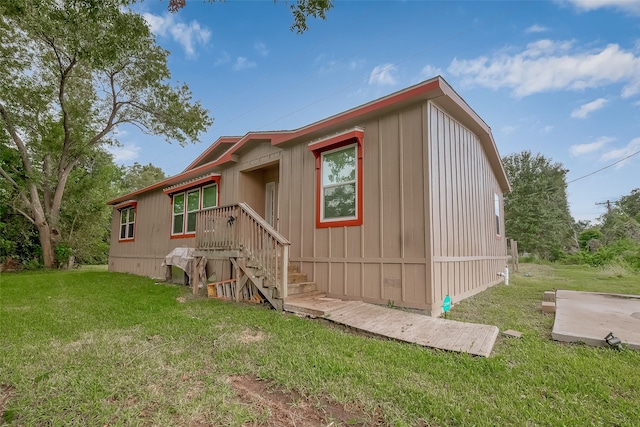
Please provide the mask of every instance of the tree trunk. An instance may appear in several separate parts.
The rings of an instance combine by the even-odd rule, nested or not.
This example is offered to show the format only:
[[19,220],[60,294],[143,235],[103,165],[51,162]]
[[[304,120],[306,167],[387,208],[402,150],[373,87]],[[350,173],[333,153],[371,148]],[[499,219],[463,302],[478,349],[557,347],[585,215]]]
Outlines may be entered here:
[[37,221],[36,224],[39,234],[39,239],[41,246],[44,264],[45,268],[54,268],[55,264],[54,247],[52,237],[52,233],[50,229],[49,224],[45,221]]

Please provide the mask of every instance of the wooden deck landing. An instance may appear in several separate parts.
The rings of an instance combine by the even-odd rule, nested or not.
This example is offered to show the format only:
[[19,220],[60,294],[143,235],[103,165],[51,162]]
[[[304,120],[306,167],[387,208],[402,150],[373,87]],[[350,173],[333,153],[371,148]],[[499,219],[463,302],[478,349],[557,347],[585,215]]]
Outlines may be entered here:
[[285,311],[323,317],[331,321],[374,334],[424,346],[457,352],[463,352],[485,357],[489,357],[499,331],[497,327],[488,325],[467,323],[431,317],[396,309],[392,309],[358,301],[347,301],[324,297],[321,293],[304,297],[294,297],[286,299],[284,305]]

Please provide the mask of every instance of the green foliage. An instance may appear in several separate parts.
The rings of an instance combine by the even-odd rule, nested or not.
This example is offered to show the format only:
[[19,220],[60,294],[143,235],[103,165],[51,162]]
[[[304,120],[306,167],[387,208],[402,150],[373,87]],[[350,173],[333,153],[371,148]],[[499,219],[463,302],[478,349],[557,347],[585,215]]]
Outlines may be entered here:
[[599,240],[602,238],[602,234],[599,230],[594,228],[589,229],[585,230],[581,233],[578,238],[580,249],[584,250],[587,249],[587,245],[591,240],[595,239]]
[[0,263],[4,262],[7,258],[11,258],[23,267],[29,269],[38,268],[42,265],[41,259],[42,255],[39,244],[37,231],[36,227],[23,216],[11,211],[7,205],[0,199]]
[[633,218],[626,214],[615,209],[603,216],[600,228],[602,235],[603,242],[606,244],[610,244],[619,240],[628,239],[640,243],[640,224]]
[[[102,149],[96,149],[85,161],[71,173],[67,185],[61,211],[60,224],[60,230],[63,241],[73,249],[73,254],[79,264],[107,264],[108,258],[112,208],[106,205],[105,201],[118,195],[121,187],[120,178],[121,169],[113,163],[111,155]],[[59,261],[66,262],[68,257]]]
[[567,200],[565,176],[567,172],[560,163],[555,163],[540,154],[533,156],[529,150],[502,158],[508,178],[512,185],[512,191],[504,196],[505,223],[506,235],[518,241],[519,251],[533,254],[543,259],[552,260],[560,259],[573,243],[573,220],[570,214]]
[[563,259],[563,263],[568,264],[586,264],[595,267],[601,267],[609,265],[618,265],[633,270],[640,271],[640,245],[629,239],[622,239],[607,245],[603,245],[595,251],[583,250],[567,256]]
[[625,214],[630,217],[634,218],[640,222],[640,188],[637,188],[633,190],[632,189],[631,193],[620,198],[620,200],[616,202],[616,206]]
[[[3,275],[0,284],[2,299],[0,306],[0,383],[13,389],[2,407],[14,417],[11,425],[93,426],[294,425],[282,416],[283,407],[299,425],[330,425],[333,420],[325,419],[333,403],[346,408],[361,408],[366,417],[357,425],[434,426],[633,426],[637,425],[640,352],[558,343],[550,339],[553,317],[539,312],[543,291],[562,289],[637,294],[639,275],[606,274],[587,266],[520,265],[521,272],[511,275],[512,286],[496,286],[459,303],[448,313],[453,320],[495,325],[501,330],[513,329],[523,332],[522,339],[498,338],[491,358],[481,358],[353,334],[326,321],[299,318],[255,305],[194,298],[187,287],[158,284],[145,277],[83,270]],[[233,383],[241,378],[254,378],[252,385],[268,385],[268,391],[253,402],[241,400],[247,389],[234,390]],[[293,399],[288,405],[279,400],[278,418],[264,407],[272,394]],[[292,417],[309,407],[315,408],[320,417],[307,420]]]
[[640,224],[635,216],[640,215],[640,189],[633,189],[629,195],[624,196],[600,218],[600,223],[581,232],[578,239],[581,250],[564,258],[562,262],[570,264],[586,264],[599,267],[610,266],[619,266],[620,268],[640,271]]
[[0,174],[7,180],[0,188],[9,187],[15,198],[12,208],[29,217],[37,225],[45,265],[51,267],[54,261],[53,247],[58,244],[64,227],[69,227],[63,216],[72,217],[65,192],[75,170],[91,163],[102,146],[116,143],[109,138],[122,123],[130,123],[154,135],[164,136],[167,141],[183,144],[196,141],[213,121],[200,103],[192,100],[190,89],[184,84],[171,85],[167,59],[169,52],[157,45],[154,37],[142,16],[124,8],[125,0],[82,0],[62,1],[34,0],[0,0],[0,125]]
[[73,251],[71,247],[67,244],[63,242],[63,243],[58,244],[55,248],[56,259],[58,263],[58,264],[62,265],[67,263],[69,258],[73,253]]
[[[288,5],[294,18],[294,22],[290,28],[300,34],[304,33],[308,29],[307,22],[307,18],[310,17],[325,19],[326,18],[326,14],[333,6],[333,0],[296,0]],[[186,0],[169,0],[168,9],[172,12],[176,12],[186,5]],[[218,0],[208,0],[214,2]]]
[[136,162],[131,166],[123,166],[121,169],[121,193],[126,193],[135,191],[156,183],[166,178],[165,174],[161,168],[157,167],[150,163],[147,165],[141,165]]

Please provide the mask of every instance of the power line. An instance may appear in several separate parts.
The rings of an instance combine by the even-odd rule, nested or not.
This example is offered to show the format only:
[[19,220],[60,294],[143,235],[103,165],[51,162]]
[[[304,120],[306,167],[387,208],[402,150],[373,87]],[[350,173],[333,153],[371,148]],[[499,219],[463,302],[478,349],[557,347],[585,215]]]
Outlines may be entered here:
[[[517,2],[515,6],[502,11],[478,23],[470,25],[460,31],[431,44],[425,48],[415,52],[377,72],[376,75],[386,72],[387,70],[444,45],[456,39],[473,32],[529,4],[531,1]],[[258,129],[263,129],[300,112],[335,96],[369,80],[372,76],[370,75],[363,79],[360,79],[320,98],[296,109],[258,127]],[[290,86],[281,92],[264,100],[264,101],[218,125],[218,129],[223,128],[243,116],[258,109],[300,86],[321,74],[317,72],[309,76]],[[379,43],[384,37],[378,37],[369,43],[330,67],[332,68],[339,64],[344,63],[351,58],[355,54],[367,49]],[[406,22],[400,27],[387,33],[386,36],[400,32],[410,26],[414,25],[415,21],[411,21],[409,26]],[[307,53],[316,48],[314,47],[301,54],[289,62],[294,62],[298,60]],[[236,97],[231,97],[222,102],[219,106],[227,103]],[[454,2],[445,2],[439,9],[443,8],[447,5]],[[156,158],[166,156],[161,155]]]
[[[378,75],[383,73],[394,67],[410,60],[417,56],[442,46],[454,40],[493,22],[506,15],[510,14],[529,3],[525,1],[517,4],[513,7],[495,15],[477,24],[469,26],[463,30],[410,55],[401,60],[389,65],[383,69],[362,79],[358,80],[308,104],[301,107],[270,122],[263,125],[263,127],[271,126],[281,120],[294,115],[310,107],[333,97],[349,89],[369,80],[371,76]],[[276,98],[265,100],[265,104]],[[236,117],[226,122],[223,125],[238,118]]]
[[640,154],[640,150],[637,151],[617,161],[597,170],[585,175],[567,182],[567,185],[595,174],[609,168],[630,158],[638,154]]

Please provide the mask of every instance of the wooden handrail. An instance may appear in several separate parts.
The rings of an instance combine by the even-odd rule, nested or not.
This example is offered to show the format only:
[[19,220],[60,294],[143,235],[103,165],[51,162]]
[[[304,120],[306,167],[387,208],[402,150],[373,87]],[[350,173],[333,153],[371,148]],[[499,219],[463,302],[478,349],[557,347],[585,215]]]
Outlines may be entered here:
[[201,250],[211,250],[215,251],[236,250],[241,252],[263,276],[266,281],[264,287],[275,287],[279,298],[285,298],[287,294],[287,284],[289,247],[290,242],[262,218],[246,202],[198,211],[196,218],[196,249]]

